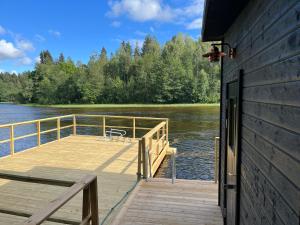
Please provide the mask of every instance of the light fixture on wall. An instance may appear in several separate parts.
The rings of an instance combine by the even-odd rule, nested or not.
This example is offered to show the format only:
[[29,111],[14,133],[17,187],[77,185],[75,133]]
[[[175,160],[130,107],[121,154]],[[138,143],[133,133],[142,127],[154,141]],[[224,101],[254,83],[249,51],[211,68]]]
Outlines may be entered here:
[[[220,58],[225,56],[228,55],[231,59],[235,58],[236,54],[236,48],[232,48],[228,43],[221,43],[217,44],[211,44],[211,51],[205,54],[203,54],[203,57],[207,57],[208,58],[210,62],[217,62],[221,59]],[[220,52],[218,47],[216,46],[227,46],[228,48],[228,52],[227,54],[224,52]]]

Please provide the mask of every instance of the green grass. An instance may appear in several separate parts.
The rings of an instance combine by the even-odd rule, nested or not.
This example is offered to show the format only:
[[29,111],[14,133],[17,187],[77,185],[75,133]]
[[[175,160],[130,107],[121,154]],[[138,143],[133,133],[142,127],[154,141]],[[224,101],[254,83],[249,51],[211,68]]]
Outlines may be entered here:
[[30,104],[23,104],[26,106],[44,107],[61,108],[143,108],[147,107],[151,108],[170,107],[200,107],[215,106],[219,106],[219,103],[209,104],[195,103],[197,104],[62,104],[50,105]]

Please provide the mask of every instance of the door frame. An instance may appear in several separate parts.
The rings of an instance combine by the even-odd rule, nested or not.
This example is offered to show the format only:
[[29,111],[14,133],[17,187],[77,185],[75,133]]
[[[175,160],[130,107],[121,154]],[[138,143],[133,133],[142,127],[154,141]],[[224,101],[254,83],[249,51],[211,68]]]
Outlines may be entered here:
[[[228,118],[228,92],[228,85],[236,81],[238,86],[237,95],[237,138],[237,145],[236,168],[237,181],[236,192],[237,193],[236,200],[236,215],[235,222],[236,220],[236,225],[239,225],[240,213],[240,197],[241,175],[241,143],[242,111],[242,90],[244,70],[240,69],[239,71],[238,78],[227,82],[225,83],[226,87],[226,100],[225,104],[226,108],[225,115],[225,124]],[[228,128],[227,130],[228,123],[227,126],[225,125],[225,135],[224,158],[225,162],[224,163],[224,172],[223,177],[224,183],[225,185],[227,182],[227,152],[228,148],[227,149]],[[226,209],[225,220],[225,225],[229,225],[231,224],[227,224],[227,191],[224,184],[224,186],[223,185],[224,200],[223,205]]]

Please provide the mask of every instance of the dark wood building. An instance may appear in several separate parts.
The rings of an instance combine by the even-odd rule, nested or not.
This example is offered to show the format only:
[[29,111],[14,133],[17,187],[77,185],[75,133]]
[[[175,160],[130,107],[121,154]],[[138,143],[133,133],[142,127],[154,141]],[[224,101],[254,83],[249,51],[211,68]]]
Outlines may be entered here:
[[[221,61],[222,68],[220,144],[220,154],[219,201],[224,218],[228,225],[238,224],[247,225],[299,225],[300,201],[300,0],[206,0],[202,32],[203,41],[221,41],[229,44],[236,49],[236,57],[232,59],[225,56]],[[227,46],[223,46],[224,51],[227,52]]]

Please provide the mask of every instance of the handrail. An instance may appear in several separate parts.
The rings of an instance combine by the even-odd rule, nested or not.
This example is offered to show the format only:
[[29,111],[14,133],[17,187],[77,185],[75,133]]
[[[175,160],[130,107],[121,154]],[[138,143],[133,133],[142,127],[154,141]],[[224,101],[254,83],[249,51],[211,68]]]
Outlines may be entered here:
[[168,120],[168,118],[164,118],[150,117],[142,117],[130,116],[126,116],[110,115],[105,115],[101,114],[97,115],[83,114],[74,114],[75,116],[82,117],[104,117],[108,118],[123,119],[131,119],[136,118],[134,119],[149,120],[159,120],[161,121]]
[[[168,136],[168,119],[165,121],[161,122],[151,130],[143,136],[141,141],[139,143],[139,149],[141,149],[141,151],[139,151],[140,155],[138,156],[139,160],[137,160],[143,162],[143,174],[144,178],[152,177],[156,172],[158,168],[165,156],[169,147]],[[141,168],[138,168],[138,171],[141,171]]]
[[35,213],[22,224],[27,225],[40,225],[59,209],[72,199],[72,198],[82,190],[83,190],[82,218],[81,225],[88,225],[91,221],[91,225],[99,225],[98,208],[98,204],[97,181],[97,176],[93,175],[87,175],[81,180],[77,182],[69,188],[68,188],[66,192],[62,194],[57,198],[49,203],[46,207],[41,209]]
[[21,122],[17,122],[8,124],[4,124],[0,125],[0,128],[9,128],[10,126],[14,126],[25,125],[32,124],[38,122],[38,121],[43,122],[52,120],[66,118],[74,116],[72,115],[65,115],[63,116],[50,117],[48,118],[38,119],[26,121]]
[[[138,126],[135,125],[138,120],[142,121],[145,120],[160,121],[168,127],[168,118],[144,117],[128,116],[106,115],[99,115],[77,114],[71,114],[69,115],[59,116],[41,119],[37,119],[29,121],[19,122],[7,124],[0,125],[0,129],[3,128],[8,128],[9,130],[10,137],[4,140],[0,140],[0,144],[10,143],[10,155],[14,155],[15,151],[15,141],[18,140],[34,136],[38,137],[37,138],[37,146],[41,146],[41,135],[46,134],[52,132],[56,132],[57,140],[61,140],[61,130],[69,128],[73,128],[73,135],[77,135],[77,127],[92,127],[101,129],[100,135],[106,136],[106,128],[132,129],[132,138],[135,139],[137,130],[151,130],[145,135],[152,136],[156,133],[156,129],[159,125],[153,128]],[[15,136],[15,128],[19,126],[28,125],[31,124],[36,124],[36,130],[35,132],[19,136]],[[132,126],[120,126],[108,125],[107,122],[108,119],[124,119],[132,121]],[[81,124],[77,122],[77,119],[82,117],[87,118],[97,118],[102,119],[102,124],[95,125],[93,124]],[[56,119],[56,127],[51,129],[45,130],[41,130],[41,126],[42,122],[52,121]],[[71,118],[71,125],[61,126],[61,121],[66,118]],[[168,140],[168,129],[164,129],[166,130],[165,134],[166,138],[164,139]],[[159,140],[162,141],[163,137]]]

